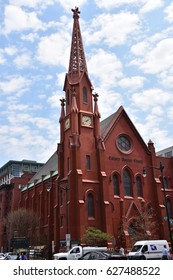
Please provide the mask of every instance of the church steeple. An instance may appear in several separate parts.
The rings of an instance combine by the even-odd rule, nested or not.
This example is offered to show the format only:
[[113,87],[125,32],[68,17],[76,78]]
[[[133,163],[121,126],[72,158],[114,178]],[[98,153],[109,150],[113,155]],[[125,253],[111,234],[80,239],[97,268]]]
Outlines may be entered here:
[[72,79],[75,78],[75,80],[80,78],[81,73],[86,72],[87,74],[87,68],[84,50],[83,46],[82,39],[79,22],[79,16],[80,12],[78,8],[76,6],[75,9],[72,9],[74,22],[73,24],[72,39],[71,46],[71,50],[70,57],[68,75],[69,73]]

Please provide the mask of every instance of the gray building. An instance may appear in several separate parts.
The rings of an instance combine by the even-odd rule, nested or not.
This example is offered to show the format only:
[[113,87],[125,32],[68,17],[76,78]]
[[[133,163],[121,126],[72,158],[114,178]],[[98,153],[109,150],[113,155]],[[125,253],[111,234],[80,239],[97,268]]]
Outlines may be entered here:
[[22,176],[22,175],[26,173],[31,174],[33,173],[33,175],[39,171],[40,169],[44,164],[45,163],[39,163],[36,161],[28,160],[24,160],[20,161],[10,160],[4,165],[0,168],[0,186],[6,184],[10,184],[11,179],[18,177],[18,178]]
[[157,156],[171,158],[169,157],[173,157],[173,146],[170,147],[162,150],[161,150],[156,153]]

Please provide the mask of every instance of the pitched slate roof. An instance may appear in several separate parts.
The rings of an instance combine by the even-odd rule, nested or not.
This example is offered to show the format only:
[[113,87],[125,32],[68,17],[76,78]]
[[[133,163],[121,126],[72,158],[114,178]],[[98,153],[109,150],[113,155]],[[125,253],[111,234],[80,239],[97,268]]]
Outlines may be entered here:
[[33,176],[29,182],[29,184],[35,183],[33,182],[36,180],[41,180],[39,179],[43,176],[49,175],[51,171],[57,171],[58,169],[58,163],[57,150],[48,160],[37,173]]

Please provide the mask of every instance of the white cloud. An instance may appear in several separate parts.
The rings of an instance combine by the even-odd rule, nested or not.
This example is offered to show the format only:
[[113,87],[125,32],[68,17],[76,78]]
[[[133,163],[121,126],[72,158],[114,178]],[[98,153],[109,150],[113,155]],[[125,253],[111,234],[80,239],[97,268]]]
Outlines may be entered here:
[[30,33],[26,35],[22,35],[21,38],[22,40],[26,41],[33,42],[40,37],[38,35],[37,33]]
[[[172,32],[172,28],[168,28],[164,30],[163,29],[160,33],[156,33],[135,45],[131,46],[131,52],[134,56],[132,61],[128,64],[137,66],[140,70],[142,70],[144,74],[152,74],[152,75],[160,85],[161,84],[163,88],[170,89],[168,88],[173,88],[173,66],[172,62],[173,58],[172,44],[173,44]],[[148,78],[151,79],[151,76]]]
[[117,78],[123,77],[122,76],[122,65],[120,61],[116,56],[114,53],[110,53],[105,51],[102,49],[97,49],[90,59],[88,61],[88,70],[90,74],[94,75],[95,78],[99,79],[100,86],[102,86],[102,89],[109,89],[113,87],[111,86],[115,86]]
[[[8,111],[14,111],[18,112],[19,111],[23,111],[24,112],[25,110],[25,113],[27,109],[28,111],[29,105],[27,104],[18,104],[14,103],[16,104],[10,104],[10,106],[8,106]],[[29,115],[27,114],[23,114],[22,118],[23,120],[23,116],[26,115],[26,121],[28,119]]]
[[144,0],[95,0],[96,3],[99,8],[109,9],[114,8],[125,5],[142,5],[140,4],[144,2]]
[[62,98],[63,94],[62,92],[62,94],[55,92],[51,95],[53,96],[50,96],[47,100],[48,104],[53,108],[58,108],[59,107],[60,109],[60,99]]
[[31,58],[29,54],[23,54],[19,56],[17,56],[14,60],[14,62],[18,68],[22,68],[20,69],[27,67],[31,64]]
[[44,7],[44,10],[47,6],[52,5],[57,1],[54,0],[9,0],[9,2],[12,6],[13,5],[20,7],[25,6],[23,7],[36,8],[43,9]]
[[168,116],[172,123],[173,117],[173,107],[172,105],[169,109],[168,107]]
[[41,62],[45,64],[54,65],[58,66],[59,65],[66,67],[67,67],[69,59],[70,45],[70,38],[69,34],[65,33],[57,33],[46,37],[46,36],[41,38],[39,44],[38,43],[37,55],[37,59]]
[[36,31],[40,29],[44,29],[43,23],[37,18],[37,14],[34,12],[28,13],[24,11],[19,7],[10,5],[8,5],[5,7],[4,18],[4,28],[3,32],[4,34],[8,34],[11,32],[16,31],[20,31],[30,29],[32,29]]
[[173,47],[172,49],[173,43],[173,38],[168,38],[159,42],[150,52],[145,58],[145,60],[143,64],[141,65],[141,69],[143,69],[146,73],[150,73],[155,74],[163,71],[167,69],[172,68],[173,54]]
[[138,7],[140,8],[140,12],[144,13],[149,12],[153,10],[157,9],[163,6],[164,2],[163,0],[95,0],[95,1],[99,8],[103,8],[109,10],[113,8],[122,7],[120,6],[131,7]]
[[4,93],[8,94],[15,93],[17,95],[27,90],[28,85],[29,87],[30,82],[31,81],[22,76],[14,76],[12,77],[7,77],[9,78],[5,81],[0,81],[0,90]]
[[72,8],[79,7],[79,11],[88,1],[86,0],[75,0],[73,3],[75,4],[72,4],[72,1],[70,0],[64,0],[66,1],[62,0],[58,0],[58,1],[64,9],[68,12],[70,12]]
[[147,0],[145,4],[144,5],[140,10],[141,13],[146,13],[162,7],[164,5],[164,1],[162,0]]
[[172,2],[169,6],[168,5],[164,11],[167,15],[165,18],[170,22],[173,22],[173,4]]
[[171,68],[171,69],[167,71],[163,71],[160,75],[160,80],[163,86],[169,88],[173,88],[173,68]]
[[9,46],[11,47],[7,47],[4,49],[4,53],[5,53],[10,56],[12,56],[16,54],[17,52],[17,48],[14,46]]
[[144,77],[138,76],[134,76],[132,77],[127,77],[120,80],[119,83],[120,87],[130,89],[128,90],[133,91],[143,87],[144,82],[146,78]]
[[160,106],[154,106],[151,111],[151,115],[162,116],[164,115],[164,109]]
[[110,111],[111,113],[115,112],[123,103],[123,98],[122,94],[115,91],[112,91],[108,89],[104,89],[103,87],[99,88],[101,87],[95,89],[95,90],[99,95],[99,100],[98,98],[99,106],[99,110],[101,114],[101,120],[102,120],[107,117],[111,115]]
[[141,41],[143,42],[140,42],[136,44],[131,47],[131,51],[134,55],[138,56],[142,56],[143,57],[146,53],[150,45],[149,46],[149,42],[145,41]]
[[135,93],[132,96],[131,100],[140,110],[145,111],[149,110],[154,106],[163,106],[171,102],[173,102],[172,95],[171,93],[165,92],[163,90],[156,88],[152,89],[144,90],[143,92]]
[[139,24],[139,18],[137,14],[129,12],[121,12],[118,14],[102,14],[96,17],[89,26],[88,30],[85,34],[86,42],[89,43],[95,44],[104,43],[112,47],[116,45],[120,45],[125,43],[128,37],[128,36],[132,36],[132,34],[136,34],[139,30],[140,29]]
[[4,64],[6,61],[6,60],[2,51],[1,49],[0,52],[0,64]]

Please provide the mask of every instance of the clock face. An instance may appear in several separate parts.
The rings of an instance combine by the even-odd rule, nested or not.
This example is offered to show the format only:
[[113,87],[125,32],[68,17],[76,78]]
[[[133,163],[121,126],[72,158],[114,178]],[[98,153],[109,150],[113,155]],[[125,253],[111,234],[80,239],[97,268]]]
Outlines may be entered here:
[[92,120],[91,116],[84,115],[82,118],[82,125],[89,126],[93,125],[92,124]]
[[68,129],[70,126],[70,119],[68,117],[65,121],[65,129]]

